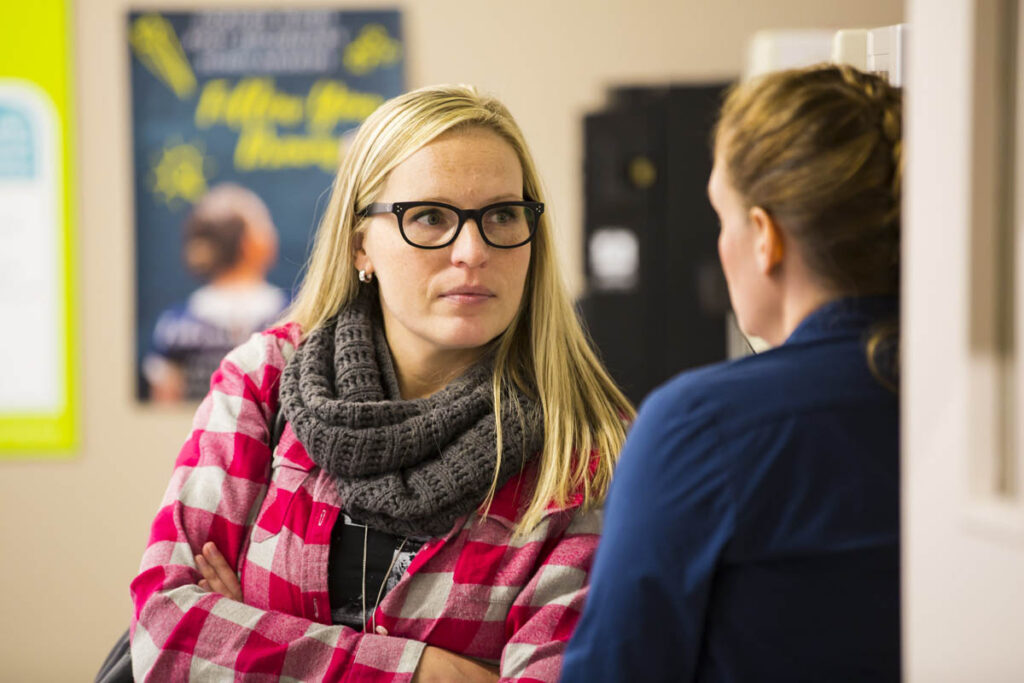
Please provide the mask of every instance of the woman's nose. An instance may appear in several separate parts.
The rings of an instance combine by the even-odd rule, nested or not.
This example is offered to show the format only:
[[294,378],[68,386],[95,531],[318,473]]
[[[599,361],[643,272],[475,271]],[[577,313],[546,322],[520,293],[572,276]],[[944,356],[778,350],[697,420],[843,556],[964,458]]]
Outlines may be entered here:
[[451,259],[454,264],[470,267],[480,267],[488,261],[490,247],[484,241],[476,219],[471,218],[466,221],[452,246]]

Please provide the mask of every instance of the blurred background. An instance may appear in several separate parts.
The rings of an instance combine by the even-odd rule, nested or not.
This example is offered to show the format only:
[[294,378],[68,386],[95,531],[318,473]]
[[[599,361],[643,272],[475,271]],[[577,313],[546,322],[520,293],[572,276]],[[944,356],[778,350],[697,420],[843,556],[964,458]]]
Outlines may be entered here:
[[[634,400],[687,365],[718,360],[730,353],[728,306],[714,252],[717,227],[703,194],[711,157],[707,136],[721,90],[747,70],[754,34],[769,29],[835,29],[889,26],[909,20],[898,0],[720,0],[579,0],[470,3],[456,0],[416,2],[362,0],[356,5],[291,2],[288,9],[397,10],[402,55],[393,78],[366,85],[380,94],[442,82],[472,83],[504,100],[522,126],[542,177],[566,280],[611,367]],[[0,458],[0,680],[57,681],[90,679],[118,635],[128,626],[131,607],[128,591],[176,454],[187,435],[194,401],[155,401],[142,376],[156,315],[201,282],[188,279],[182,266],[161,281],[145,266],[140,228],[139,133],[141,71],[130,44],[131,18],[152,12],[191,13],[214,9],[283,9],[261,0],[221,0],[212,6],[180,1],[83,0],[67,3],[69,166],[69,284],[73,421],[69,447],[53,452],[7,448]],[[289,294],[318,216],[316,200],[329,185],[330,173],[306,177],[311,204],[291,213],[264,197],[281,238],[280,266],[268,266],[272,284]],[[630,367],[613,346],[626,336],[641,344],[660,335],[690,344],[675,358],[651,350],[647,362]],[[647,305],[636,276],[646,269],[660,272],[671,287]],[[31,330],[4,319],[4,336],[18,341],[11,348],[32,344]],[[664,249],[636,241],[637,230],[659,231]],[[173,221],[184,221],[192,202],[173,208]],[[0,25],[10,20],[16,11],[6,2],[0,12]],[[962,15],[931,17],[937,27]],[[162,291],[161,282],[171,282],[181,291]],[[181,261],[174,245],[166,259]],[[243,172],[227,179],[245,182]]]

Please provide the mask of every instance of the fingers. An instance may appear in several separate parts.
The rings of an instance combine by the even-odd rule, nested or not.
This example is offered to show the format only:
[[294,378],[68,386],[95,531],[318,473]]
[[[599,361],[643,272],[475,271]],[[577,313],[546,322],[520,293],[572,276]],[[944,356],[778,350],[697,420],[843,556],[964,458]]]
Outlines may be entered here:
[[200,587],[220,594],[233,600],[242,601],[242,592],[238,578],[216,546],[212,541],[203,545],[202,554],[195,556],[196,565],[203,576],[199,583]]
[[424,649],[412,679],[412,683],[420,683],[433,680],[452,681],[458,681],[462,683],[496,683],[499,679],[499,672],[496,666],[485,663],[428,645]]
[[194,559],[197,567],[203,576],[203,579],[199,581],[200,586],[208,590],[215,590],[211,585],[211,581],[219,585],[219,579],[216,572],[208,562],[204,558],[202,555],[195,555]]

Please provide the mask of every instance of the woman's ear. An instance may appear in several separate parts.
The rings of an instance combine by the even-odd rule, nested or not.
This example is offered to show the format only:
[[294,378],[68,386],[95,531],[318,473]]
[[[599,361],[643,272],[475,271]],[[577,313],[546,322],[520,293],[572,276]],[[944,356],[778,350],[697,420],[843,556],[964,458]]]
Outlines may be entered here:
[[358,270],[372,270],[369,266],[370,262],[369,258],[364,248],[364,239],[365,233],[361,231],[354,234],[352,240],[352,254],[354,267]]
[[782,230],[774,219],[766,210],[759,206],[754,206],[749,210],[748,219],[755,232],[755,259],[760,271],[765,275],[770,275],[782,264],[785,248]]

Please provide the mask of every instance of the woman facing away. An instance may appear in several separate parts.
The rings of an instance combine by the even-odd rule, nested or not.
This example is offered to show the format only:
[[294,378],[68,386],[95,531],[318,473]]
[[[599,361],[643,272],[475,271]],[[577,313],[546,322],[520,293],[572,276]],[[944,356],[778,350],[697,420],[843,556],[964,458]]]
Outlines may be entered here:
[[707,191],[722,224],[717,247],[740,328],[777,346],[765,353],[681,374],[646,398],[626,444],[606,508],[603,542],[597,555],[586,610],[566,654],[564,681],[897,681],[900,673],[897,339],[900,224],[901,93],[881,79],[840,65],[774,73],[735,88],[725,101],[715,136],[715,163]]
[[161,312],[154,329],[150,348],[143,360],[142,368],[151,400],[161,402],[199,401],[206,394],[211,376],[226,353],[280,317],[289,302],[285,292],[267,281],[267,274],[277,260],[278,242],[277,230],[266,204],[251,190],[232,183],[220,183],[204,195],[189,214],[183,226],[183,261],[188,271],[205,283],[184,300]]
[[[139,575],[133,582],[132,660],[136,680],[300,680],[304,681],[557,680],[564,649],[582,608],[600,525],[597,507],[603,499],[632,408],[607,375],[586,341],[561,283],[537,173],[520,130],[505,107],[467,87],[443,86],[416,90],[384,104],[364,122],[343,158],[301,290],[283,325],[254,336],[227,356],[212,379],[157,515]],[[272,453],[270,433],[278,413],[287,421]]]

